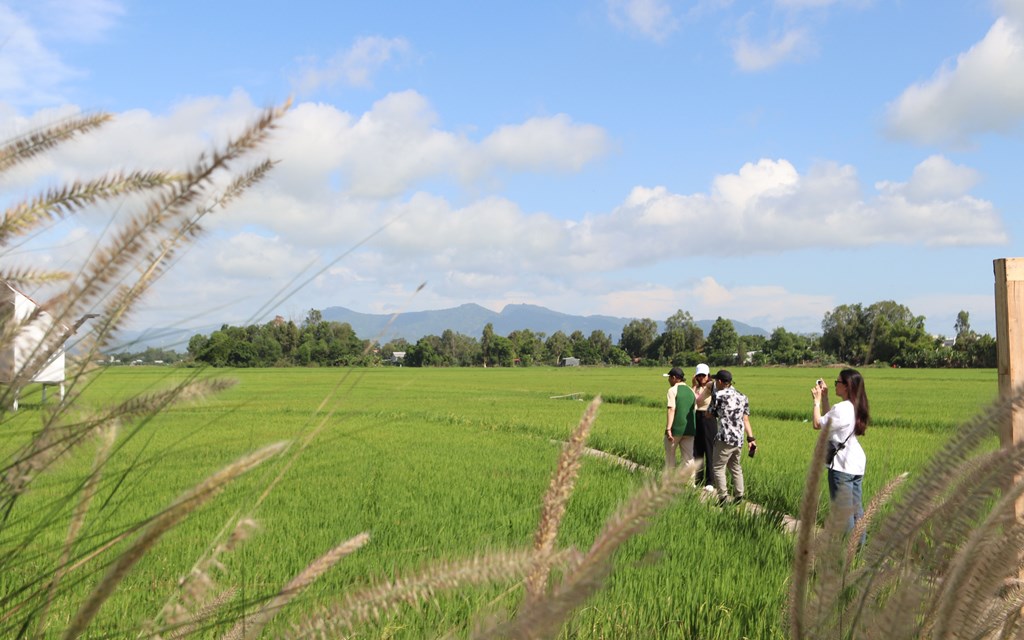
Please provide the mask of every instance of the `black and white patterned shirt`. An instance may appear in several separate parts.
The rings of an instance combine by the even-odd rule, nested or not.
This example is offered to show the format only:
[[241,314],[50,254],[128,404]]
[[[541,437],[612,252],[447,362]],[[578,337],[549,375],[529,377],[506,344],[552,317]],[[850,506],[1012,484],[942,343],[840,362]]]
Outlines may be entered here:
[[716,392],[716,413],[718,420],[718,430],[716,438],[731,446],[739,446],[743,444],[744,432],[744,416],[750,415],[748,398],[733,387],[727,387]]

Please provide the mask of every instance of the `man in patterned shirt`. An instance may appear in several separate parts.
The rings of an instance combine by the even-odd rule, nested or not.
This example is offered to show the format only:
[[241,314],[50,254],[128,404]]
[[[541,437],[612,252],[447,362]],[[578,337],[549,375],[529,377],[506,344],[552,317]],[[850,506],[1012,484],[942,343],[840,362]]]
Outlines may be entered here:
[[744,433],[751,451],[756,446],[749,418],[749,402],[746,396],[741,393],[732,386],[733,377],[730,371],[722,369],[715,374],[715,411],[718,422],[718,430],[714,444],[713,460],[714,464],[713,471],[714,485],[721,505],[727,502],[729,497],[726,476],[726,468],[732,476],[735,496],[734,501],[741,501],[744,496],[744,481],[741,464],[743,439]]

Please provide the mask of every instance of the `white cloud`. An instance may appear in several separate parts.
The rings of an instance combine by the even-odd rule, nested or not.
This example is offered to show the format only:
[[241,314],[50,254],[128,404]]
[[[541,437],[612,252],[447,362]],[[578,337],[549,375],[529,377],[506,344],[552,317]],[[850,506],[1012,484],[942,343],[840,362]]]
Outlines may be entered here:
[[[645,317],[661,321],[679,309],[686,309],[697,319],[714,319],[720,316],[754,323],[769,331],[778,326],[784,326],[791,331],[818,331],[821,317],[836,305],[831,295],[812,295],[790,292],[785,287],[773,285],[728,287],[709,275],[689,281],[669,286],[654,284],[632,288],[623,288],[597,296],[602,314],[631,318]],[[756,319],[750,315],[756,311]]]
[[914,202],[925,202],[962,197],[981,180],[978,171],[962,165],[955,165],[943,156],[935,155],[928,158],[916,166],[909,182],[905,183],[880,182],[875,186],[882,192],[892,196],[904,196],[908,200]]
[[608,0],[608,14],[610,22],[617,27],[634,33],[657,42],[662,42],[678,28],[678,20],[673,14],[671,3],[664,0]]
[[595,158],[605,155],[609,148],[608,137],[603,129],[594,125],[576,124],[565,113],[548,118],[532,118],[519,125],[507,125],[500,128],[481,142],[482,152],[494,164],[517,170],[539,170],[552,169],[562,171],[578,171]]
[[799,176],[794,166],[786,160],[773,161],[768,159],[762,159],[755,164],[746,163],[738,173],[715,177],[713,188],[715,195],[729,208],[742,209],[756,203],[756,200],[762,197],[780,197],[791,193],[799,186]]
[[606,133],[600,127],[574,122],[566,115],[532,118],[523,123],[500,127],[478,143],[462,134],[440,128],[438,117],[427,100],[414,90],[388,95],[375,103],[371,109],[358,117],[324,104],[300,104],[286,117],[280,142],[271,147],[272,154],[283,161],[274,175],[304,194],[326,195],[333,181],[348,198],[386,199],[408,193],[424,181],[438,178],[465,183],[481,179],[498,169],[522,172],[575,171],[607,153],[610,146]]
[[[262,150],[265,155],[280,161],[268,181],[229,213],[210,224],[232,224],[243,219],[261,224],[276,233],[305,234],[304,241],[328,244],[370,233],[396,213],[380,206],[382,202],[414,191],[422,181],[438,179],[464,183],[487,177],[495,170],[550,172],[576,171],[607,152],[610,143],[600,127],[574,122],[565,115],[532,118],[523,123],[500,127],[479,143],[439,127],[436,114],[423,96],[411,91],[386,96],[358,117],[324,104],[303,103],[295,107],[281,122],[280,130]],[[259,111],[246,93],[238,91],[225,98],[206,98],[184,101],[165,115],[139,109],[121,113],[98,134],[87,136],[3,177],[8,185],[27,186],[48,173],[64,179],[95,175],[111,167],[180,169],[214,140],[222,140],[231,132],[236,132]],[[29,120],[10,112],[0,127],[9,132],[35,127],[77,112],[73,109],[40,113]]]
[[243,232],[221,243],[213,262],[224,276],[249,279],[259,279],[271,277],[289,277],[304,270],[311,264],[317,262],[317,255],[309,250],[299,250],[284,241],[278,236],[268,237],[250,232]]
[[475,155],[472,143],[461,135],[445,131],[437,127],[438,118],[424,97],[412,90],[390,95],[375,103],[372,110],[364,114],[336,139],[324,142],[337,145],[343,150],[341,168],[349,181],[348,189],[357,196],[384,197],[397,195],[419,181],[445,173],[454,173],[460,176],[469,175],[477,164],[471,160]]
[[358,38],[350,49],[337,54],[320,67],[315,60],[306,61],[307,67],[295,81],[299,91],[310,92],[323,87],[331,87],[339,84],[356,87],[367,87],[371,85],[371,76],[388,63],[405,58],[410,54],[412,48],[409,42],[403,38],[387,38],[376,36]]
[[1010,20],[1019,26],[1024,24],[1024,0],[997,0],[996,4]]
[[743,72],[757,72],[767,70],[788,63],[803,61],[817,56],[821,45],[818,33],[836,9],[862,10],[873,4],[875,0],[772,0],[770,8],[759,7],[745,12],[736,21],[736,35],[731,42],[734,63]]
[[814,52],[816,46],[808,31],[802,28],[792,28],[773,40],[763,43],[755,43],[749,40],[746,36],[742,36],[734,42],[733,56],[736,64],[741,70],[751,72],[760,71],[777,66],[783,63],[801,59]]
[[946,143],[963,146],[975,135],[990,132],[1006,133],[1019,126],[1024,117],[1024,24],[1020,17],[1024,12],[1017,2],[1014,16],[999,17],[981,41],[957,57],[955,61],[939,69],[930,80],[910,86],[888,107],[887,129],[892,136],[921,143]]
[[574,268],[608,269],[657,263],[672,258],[676,248],[670,243],[636,242],[635,237],[659,238],[678,229],[701,228],[705,241],[690,249],[689,255],[740,255],[780,253],[828,244],[834,247],[863,247],[881,244],[899,244],[933,246],[980,246],[1005,244],[1009,240],[1004,223],[992,203],[966,194],[977,178],[973,170],[933,157],[921,163],[908,183],[880,182],[872,196],[861,183],[854,167],[819,162],[802,175],[786,160],[763,160],[745,165],[737,173],[715,177],[709,193],[675,194],[662,187],[637,187],[609,214],[590,216],[571,228],[571,257],[565,264]]
[[57,40],[68,40],[84,42],[93,42],[101,40],[117,23],[119,18],[126,13],[120,3],[113,0],[38,0],[32,3],[38,10],[37,14],[42,28],[47,36]]
[[[176,170],[186,169],[199,153],[209,149],[212,140],[224,140],[229,134],[237,133],[256,116],[258,110],[244,92],[237,91],[226,98],[205,98],[183,102],[166,115],[157,115],[140,108],[116,114],[113,120],[97,131],[79,137],[39,158],[26,163],[4,177],[11,186],[24,187],[43,177],[50,176],[63,180],[90,178],[116,168]],[[22,117],[12,110],[6,111],[7,118],[0,122],[0,131],[11,135],[54,124],[60,120],[81,113],[77,107],[67,106],[59,108],[39,110],[29,117]]]
[[[980,178],[976,171],[939,156],[926,157],[905,179],[864,186],[853,166],[822,162],[802,171],[786,159],[760,159],[713,178],[705,191],[679,194],[664,186],[637,185],[616,206],[569,221],[522,207],[500,193],[459,202],[425,191],[424,180],[479,180],[495,169],[558,172],[575,169],[607,149],[603,131],[561,115],[500,127],[479,142],[441,128],[428,102],[414,91],[389,95],[363,114],[349,114],[324,104],[300,104],[281,122],[281,130],[262,151],[281,162],[271,176],[226,212],[207,220],[213,232],[167,276],[167,295],[154,302],[154,309],[170,308],[173,298],[196,287],[196,306],[216,310],[233,303],[253,314],[315,258],[319,259],[304,278],[325,267],[295,304],[309,308],[315,296],[359,309],[407,305],[411,289],[428,280],[428,290],[416,296],[418,305],[446,306],[468,301],[500,304],[527,301],[562,309],[591,309],[593,313],[660,317],[682,308],[745,319],[738,308],[746,302],[766,322],[783,316],[820,317],[824,299],[773,288],[736,288],[708,279],[670,285],[645,283],[639,271],[679,264],[679,243],[659,241],[698,228],[704,241],[689,246],[685,258],[772,255],[826,245],[838,249],[882,245],[949,246],[995,245],[1007,242],[1007,231],[993,204],[969,194]],[[140,110],[123,113],[105,133],[83,139],[48,156],[35,172],[66,176],[99,171],[108,166],[179,167],[209,143],[239,129],[257,111],[246,94],[238,92],[228,97],[186,101],[163,116]],[[82,224],[102,225],[112,213],[80,218]]]
[[0,3],[0,101],[19,106],[55,105],[64,102],[64,89],[68,82],[85,77],[85,72],[66,62],[53,46],[57,44],[69,42],[94,42],[102,39],[123,13],[120,3],[110,0],[41,0],[34,2]]
[[[971,327],[977,330],[982,327],[995,327],[995,294],[983,295],[956,293],[935,294],[913,295],[900,301],[916,314],[925,316],[930,330],[949,337],[956,335],[954,328],[959,310],[969,311]],[[987,330],[981,329],[982,333],[995,333],[992,329]]]
[[16,13],[4,5],[0,5],[0,38],[3,42],[2,53],[0,57],[0,100],[17,105],[55,104],[61,102],[61,88],[64,82],[81,74],[64,63],[57,54],[44,45],[37,30],[24,15]]

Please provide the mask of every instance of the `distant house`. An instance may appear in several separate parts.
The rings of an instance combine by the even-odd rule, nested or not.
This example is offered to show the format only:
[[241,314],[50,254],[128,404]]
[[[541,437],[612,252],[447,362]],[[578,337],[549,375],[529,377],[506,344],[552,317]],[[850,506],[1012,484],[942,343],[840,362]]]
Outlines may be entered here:
[[42,383],[44,401],[47,385],[59,385],[62,400],[65,393],[65,357],[64,340],[75,331],[56,321],[52,315],[38,305],[35,301],[6,282],[0,282],[0,302],[3,306],[0,318],[14,323],[18,328],[11,341],[0,349],[0,383],[14,386],[12,409],[17,410],[21,386],[30,382]]
[[[752,350],[746,352],[744,356],[744,360],[743,364],[752,364],[753,360],[753,356],[760,352],[757,350]],[[734,362],[740,357],[737,351],[732,354]]]
[[390,360],[391,364],[397,364],[399,365],[403,363],[406,355],[406,351],[396,351],[392,353]]
[[575,357],[563,357],[558,365],[565,367],[571,367],[580,366],[580,359]]

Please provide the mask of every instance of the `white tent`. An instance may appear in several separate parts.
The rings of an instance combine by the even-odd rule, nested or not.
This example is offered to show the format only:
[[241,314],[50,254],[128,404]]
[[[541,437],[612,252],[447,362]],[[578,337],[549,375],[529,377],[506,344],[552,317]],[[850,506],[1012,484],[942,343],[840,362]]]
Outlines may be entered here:
[[[65,350],[63,340],[72,332],[62,324],[56,322],[52,315],[41,309],[35,301],[5,282],[0,282],[0,321],[11,322],[20,327],[11,341],[0,348],[0,383],[20,385],[29,382],[43,383],[43,401],[45,401],[46,385],[59,385],[62,401],[65,394]],[[17,410],[20,388],[14,388],[13,410]],[[26,366],[32,366],[36,371],[25,371]],[[43,362],[39,363],[45,353],[49,354]]]

